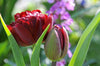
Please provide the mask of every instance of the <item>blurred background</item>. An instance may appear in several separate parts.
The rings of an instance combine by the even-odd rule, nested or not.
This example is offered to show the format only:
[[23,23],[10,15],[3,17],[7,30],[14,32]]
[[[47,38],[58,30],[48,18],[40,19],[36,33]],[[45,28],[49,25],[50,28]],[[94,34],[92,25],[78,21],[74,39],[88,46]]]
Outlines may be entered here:
[[[91,21],[98,11],[100,11],[100,0],[75,0],[75,10],[73,11],[68,11],[73,19],[75,21],[71,24],[70,28],[73,30],[71,31],[73,32],[69,33],[69,37],[71,45],[70,49],[72,53],[74,52],[75,48],[80,37],[87,26]],[[0,0],[0,12],[6,24],[9,24],[14,21],[14,14],[19,13],[23,11],[28,10],[40,9],[43,12],[41,13],[46,13],[46,11],[48,11],[53,4],[48,3],[47,0]],[[100,66],[100,26],[98,26],[93,36],[89,50],[85,61],[83,65],[84,66]],[[4,30],[1,24],[1,21],[0,24],[0,66],[16,66],[13,55],[11,50],[10,45]],[[20,47],[26,63],[26,66],[30,66],[30,58],[32,51],[31,47]],[[43,47],[43,44],[41,47],[40,60],[41,66],[50,66],[51,62],[48,58],[46,58]],[[68,66],[68,64],[70,60],[70,59],[66,54],[65,60],[66,58],[66,65],[64,66]]]

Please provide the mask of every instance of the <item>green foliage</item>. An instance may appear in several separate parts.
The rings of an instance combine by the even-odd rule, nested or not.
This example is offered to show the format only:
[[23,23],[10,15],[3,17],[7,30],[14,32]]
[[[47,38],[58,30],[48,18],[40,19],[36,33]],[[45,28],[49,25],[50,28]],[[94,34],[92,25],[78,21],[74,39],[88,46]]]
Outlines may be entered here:
[[100,13],[98,13],[94,18],[92,21],[85,30],[82,35],[79,41],[75,51],[71,60],[69,64],[69,66],[82,66],[83,63],[86,57],[88,49],[89,49],[90,42],[92,38],[94,32],[96,28],[99,23],[100,19],[99,20],[100,16]]
[[10,45],[9,47],[8,42],[7,40],[5,41],[0,43],[0,65],[3,65],[3,60],[6,56],[7,58],[8,53],[10,49]]

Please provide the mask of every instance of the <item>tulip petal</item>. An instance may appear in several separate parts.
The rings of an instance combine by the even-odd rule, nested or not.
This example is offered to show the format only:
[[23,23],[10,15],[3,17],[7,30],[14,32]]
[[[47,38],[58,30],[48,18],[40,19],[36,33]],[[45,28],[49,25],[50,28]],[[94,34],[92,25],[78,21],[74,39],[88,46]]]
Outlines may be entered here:
[[61,57],[62,58],[66,56],[68,49],[69,39],[68,34],[65,28],[63,26],[63,31],[62,31],[64,38],[64,48],[62,52],[63,53]]
[[46,26],[45,29],[49,23],[50,25],[48,32],[52,29],[53,24],[52,20],[52,16],[50,16],[52,15],[48,16],[46,23]]
[[50,25],[50,26],[48,30],[46,36],[45,34],[44,41],[46,39],[48,34],[52,28],[53,26],[52,16],[50,15],[51,16],[44,15],[44,23],[42,29],[43,27],[43,31],[47,26],[49,23]]
[[[14,36],[18,36],[14,38],[16,39],[19,45],[24,45],[24,46],[33,44],[34,41],[32,36],[31,33],[22,25],[21,24],[17,24],[13,27],[13,32],[12,32]],[[19,37],[18,39],[17,37]],[[14,33],[13,32],[14,32]],[[20,41],[19,40],[20,40]],[[25,43],[25,44],[24,44]]]
[[42,33],[44,31],[40,28],[42,28],[41,19],[40,21],[39,17],[37,17],[35,26],[33,27],[35,28],[34,33],[34,38],[35,42],[36,42]]
[[58,25],[55,25],[55,30],[57,31],[60,41],[61,48],[63,51],[64,47],[64,36],[62,30],[63,32],[62,26]]

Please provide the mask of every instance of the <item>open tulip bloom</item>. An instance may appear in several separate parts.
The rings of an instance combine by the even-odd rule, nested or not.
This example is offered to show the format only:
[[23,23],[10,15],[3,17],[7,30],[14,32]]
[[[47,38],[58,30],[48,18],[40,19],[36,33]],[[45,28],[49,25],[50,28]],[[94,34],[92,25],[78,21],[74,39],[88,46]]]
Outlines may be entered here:
[[[9,25],[7,25],[7,26],[13,35],[19,45],[24,46],[28,46],[33,44],[36,43],[36,42],[42,33],[49,24],[50,24],[50,25],[49,29],[47,33],[52,29],[52,16],[47,16],[46,14],[42,14],[40,10],[34,10],[32,11],[26,11],[21,13],[17,13],[15,16],[15,22],[13,22]],[[44,40],[46,37],[45,35],[45,37]]]

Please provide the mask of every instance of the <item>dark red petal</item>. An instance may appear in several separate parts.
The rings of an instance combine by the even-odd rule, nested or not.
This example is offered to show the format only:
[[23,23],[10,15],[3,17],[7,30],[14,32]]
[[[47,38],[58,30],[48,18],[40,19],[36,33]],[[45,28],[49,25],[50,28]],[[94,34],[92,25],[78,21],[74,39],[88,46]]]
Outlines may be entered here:
[[19,17],[20,19],[20,13],[16,13],[14,17],[15,18],[15,22]]
[[58,34],[60,39],[61,48],[63,51],[64,47],[64,40],[61,30],[58,30]]
[[44,28],[46,28],[48,25],[49,23],[50,25],[48,32],[51,30],[53,25],[52,20],[52,16],[48,16],[48,18],[45,14],[45,21],[46,19],[45,24]]
[[12,26],[11,25],[7,25],[8,29],[11,31],[12,30]]
[[63,53],[61,57],[62,57],[62,58],[66,56],[68,49],[69,39],[68,34],[65,28],[63,26],[62,33],[64,37],[64,48],[62,53]]
[[47,39],[48,34],[52,28],[53,26],[52,20],[52,16],[50,15],[51,16],[44,15],[44,20],[45,18],[44,25],[43,24],[42,28],[44,31],[49,24],[50,24],[50,26],[45,36],[43,41],[45,41],[46,37]]
[[41,13],[41,11],[37,9],[38,10],[33,10],[32,13],[36,12]]
[[29,18],[28,22],[30,23],[28,27],[29,27],[29,29],[32,34],[33,35],[35,31],[36,27],[35,29],[36,19],[36,17],[33,16]]
[[7,25],[8,29],[11,31],[13,26],[15,25],[15,22],[13,22],[9,25]]
[[[34,43],[34,42],[33,38],[31,34],[24,26],[20,24],[16,24],[13,28],[14,32],[18,35],[14,38],[17,40],[20,45],[22,45],[21,42],[27,44],[25,45],[30,45]],[[18,36],[20,38],[16,38]],[[18,41],[20,39],[22,41]]]
[[21,39],[19,37],[14,28],[13,30],[11,30],[12,35],[13,35],[16,40],[18,44],[18,45],[23,46],[27,46],[27,44],[23,43]]
[[33,27],[35,28],[34,35],[35,42],[36,42],[42,33],[42,25],[40,19],[37,17],[35,26]]
[[57,32],[59,37],[62,50],[64,49],[64,37],[62,31],[63,33],[62,26],[55,25],[54,27]]

